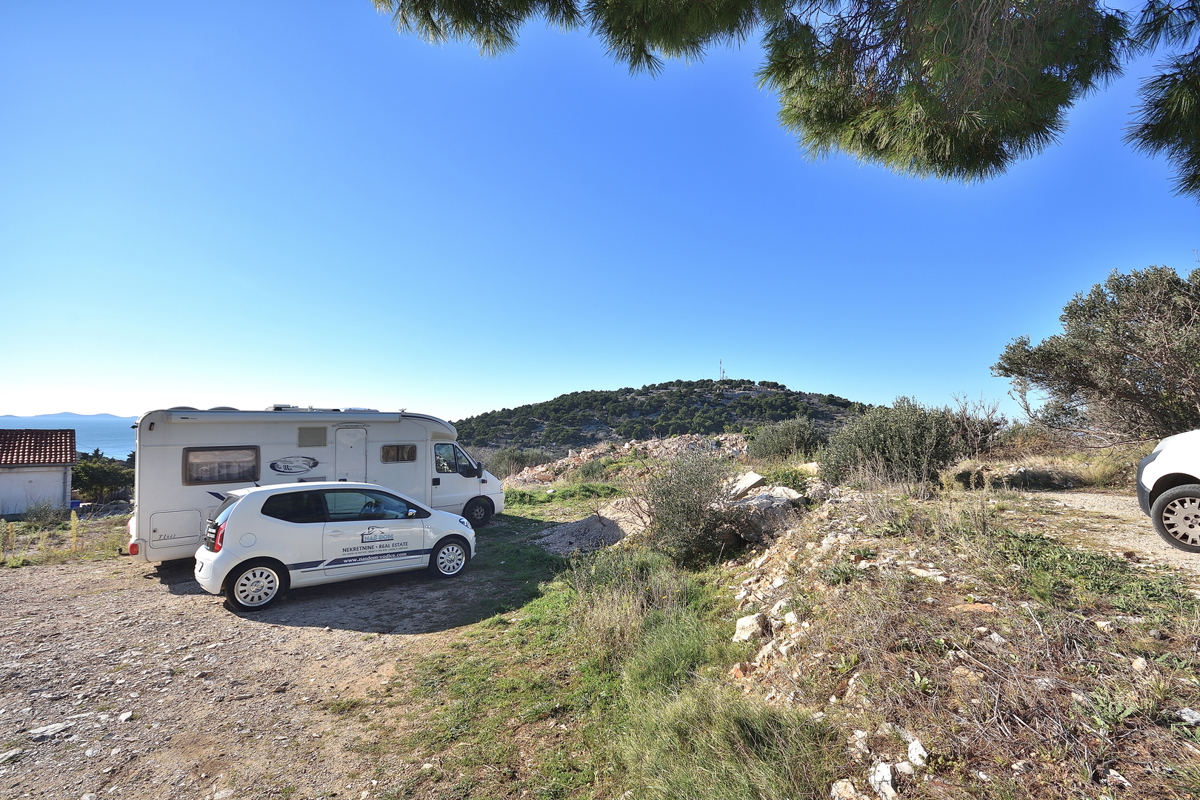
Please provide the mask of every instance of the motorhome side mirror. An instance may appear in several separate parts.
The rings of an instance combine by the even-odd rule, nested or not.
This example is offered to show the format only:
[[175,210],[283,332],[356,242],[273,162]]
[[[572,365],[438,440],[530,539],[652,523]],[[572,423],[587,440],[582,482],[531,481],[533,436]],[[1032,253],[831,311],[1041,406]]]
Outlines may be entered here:
[[409,508],[407,512],[407,518],[414,518],[418,516],[418,510],[414,508]]

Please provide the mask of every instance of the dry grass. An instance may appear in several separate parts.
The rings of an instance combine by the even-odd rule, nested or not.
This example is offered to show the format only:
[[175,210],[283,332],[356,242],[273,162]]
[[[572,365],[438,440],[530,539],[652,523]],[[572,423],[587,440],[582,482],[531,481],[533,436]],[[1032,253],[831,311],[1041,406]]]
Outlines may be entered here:
[[[1200,607],[1185,586],[1171,574],[1059,543],[1036,530],[1037,510],[1004,513],[1019,497],[978,493],[932,501],[868,493],[849,502],[823,508],[775,549],[784,560],[774,566],[789,574],[799,620],[780,629],[749,685],[772,702],[822,713],[847,736],[862,730],[856,752],[865,768],[878,761],[899,762],[908,759],[905,731],[918,738],[931,755],[913,778],[898,776],[901,795],[1054,798],[1099,797],[1125,790],[1138,797],[1186,797],[1197,788],[1200,736],[1180,719],[1180,710],[1200,704]],[[1028,519],[1030,531],[1012,522]]]

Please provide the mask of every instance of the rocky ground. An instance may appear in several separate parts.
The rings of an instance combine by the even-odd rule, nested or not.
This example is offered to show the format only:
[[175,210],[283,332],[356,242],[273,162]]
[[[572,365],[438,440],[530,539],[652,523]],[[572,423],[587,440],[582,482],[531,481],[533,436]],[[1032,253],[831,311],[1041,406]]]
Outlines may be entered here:
[[[233,614],[192,580],[188,566],[163,568],[125,561],[3,570],[0,580],[0,797],[103,798],[374,797],[425,765],[412,754],[371,752],[371,716],[381,711],[388,684],[402,678],[414,658],[443,647],[456,626],[479,619],[471,599],[486,596],[488,587],[469,572],[449,582],[414,572],[294,591],[276,606],[256,614]],[[349,698],[366,710],[354,719],[336,713]]]
[[[494,608],[487,573],[467,574],[448,582],[412,572],[296,591],[272,608],[256,614],[235,614],[193,582],[188,565],[160,568],[125,560],[0,570],[0,797],[106,798],[368,798],[386,795],[419,770],[432,768],[417,752],[392,752],[372,746],[381,729],[420,725],[389,700],[390,687],[410,681],[414,663],[424,655],[449,649],[459,626],[490,616]],[[1053,535],[1078,537],[1092,546],[1200,572],[1200,559],[1171,549],[1156,536],[1130,496],[1054,492],[1038,496],[1053,509],[1042,523]],[[772,581],[761,563],[743,592],[760,591],[766,609]],[[357,710],[352,716],[338,711],[350,702]]]

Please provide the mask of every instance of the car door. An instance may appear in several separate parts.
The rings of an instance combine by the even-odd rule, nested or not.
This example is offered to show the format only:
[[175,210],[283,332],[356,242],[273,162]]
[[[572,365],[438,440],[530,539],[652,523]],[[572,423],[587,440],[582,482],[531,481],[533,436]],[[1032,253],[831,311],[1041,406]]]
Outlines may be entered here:
[[461,514],[466,503],[481,493],[479,479],[475,463],[454,443],[435,443],[434,448],[434,467],[431,505],[435,508],[457,514]]
[[423,566],[426,562],[428,553],[425,537],[424,511],[394,495],[380,491],[356,489],[325,490],[328,519],[324,532],[325,575],[333,578],[372,573],[395,571]]

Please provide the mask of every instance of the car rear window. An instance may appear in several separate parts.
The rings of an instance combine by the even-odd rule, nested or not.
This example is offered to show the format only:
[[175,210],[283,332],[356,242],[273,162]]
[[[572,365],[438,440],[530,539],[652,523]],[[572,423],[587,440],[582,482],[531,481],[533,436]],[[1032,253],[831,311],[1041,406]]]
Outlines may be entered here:
[[267,498],[263,505],[261,513],[266,516],[294,523],[322,523],[326,521],[326,511],[321,492],[315,491],[278,493]]

